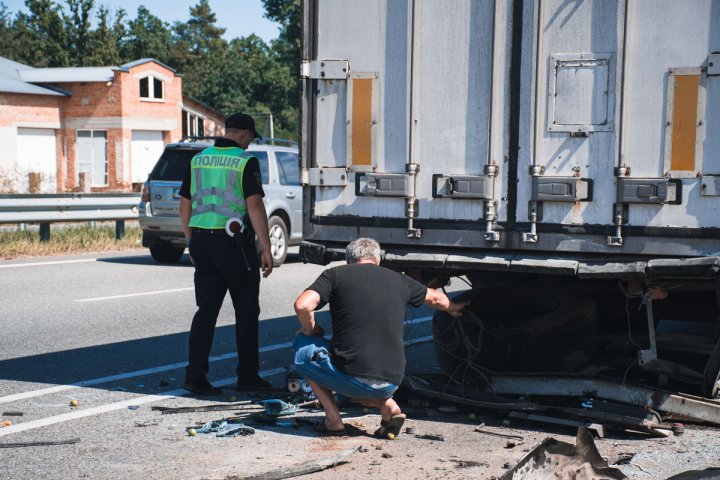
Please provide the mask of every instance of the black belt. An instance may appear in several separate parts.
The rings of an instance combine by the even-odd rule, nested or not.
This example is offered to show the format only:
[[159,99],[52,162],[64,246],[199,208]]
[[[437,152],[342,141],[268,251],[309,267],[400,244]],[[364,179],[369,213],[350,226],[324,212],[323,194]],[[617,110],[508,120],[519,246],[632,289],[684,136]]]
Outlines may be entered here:
[[226,231],[224,230],[226,229],[210,229],[196,228],[192,228],[192,233],[202,234],[217,235],[224,234],[222,235],[228,236]]

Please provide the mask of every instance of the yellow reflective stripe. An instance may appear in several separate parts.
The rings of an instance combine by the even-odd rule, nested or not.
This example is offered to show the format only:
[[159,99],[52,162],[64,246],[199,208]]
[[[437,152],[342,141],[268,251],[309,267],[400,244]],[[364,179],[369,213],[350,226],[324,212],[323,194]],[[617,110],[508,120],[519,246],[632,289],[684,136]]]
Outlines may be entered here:
[[371,151],[372,102],[372,79],[356,78],[353,81],[352,117],[352,165],[366,165],[368,166],[372,164]]
[[670,169],[674,171],[683,170],[692,172],[695,168],[695,158],[697,127],[698,97],[700,75],[675,75],[674,80],[674,88]]

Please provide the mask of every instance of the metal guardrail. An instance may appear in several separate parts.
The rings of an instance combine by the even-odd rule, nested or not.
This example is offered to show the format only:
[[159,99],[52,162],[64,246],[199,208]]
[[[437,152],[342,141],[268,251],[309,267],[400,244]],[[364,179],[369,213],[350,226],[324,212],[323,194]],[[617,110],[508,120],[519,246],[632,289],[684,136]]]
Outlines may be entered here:
[[55,222],[91,221],[116,221],[116,237],[121,239],[124,234],[124,220],[138,219],[138,205],[140,201],[140,193],[117,194],[113,193],[79,193],[75,194],[34,194],[0,195],[0,224],[7,223],[40,223],[40,236],[42,240],[48,240],[50,235],[49,224]]

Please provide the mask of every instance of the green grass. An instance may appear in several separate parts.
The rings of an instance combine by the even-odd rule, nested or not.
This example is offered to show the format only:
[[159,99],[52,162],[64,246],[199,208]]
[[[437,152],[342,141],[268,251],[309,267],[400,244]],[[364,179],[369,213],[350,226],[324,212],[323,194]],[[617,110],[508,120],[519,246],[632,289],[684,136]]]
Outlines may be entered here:
[[98,224],[94,227],[86,225],[61,225],[57,224],[51,224],[49,241],[40,241],[40,236],[37,228],[29,229],[25,231],[0,231],[0,259],[9,259],[17,257],[83,253],[106,251],[113,251],[137,248],[142,248],[142,231],[137,225],[126,226],[124,237],[118,241],[115,237],[115,224]]

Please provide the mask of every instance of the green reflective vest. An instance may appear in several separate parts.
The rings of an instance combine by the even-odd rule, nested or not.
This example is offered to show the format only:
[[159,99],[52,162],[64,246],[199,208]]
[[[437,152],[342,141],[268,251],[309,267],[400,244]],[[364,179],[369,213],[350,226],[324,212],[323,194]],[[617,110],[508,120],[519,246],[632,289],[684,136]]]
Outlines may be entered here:
[[228,218],[244,216],[247,212],[242,185],[243,171],[248,161],[252,156],[239,147],[217,147],[213,146],[206,149],[194,156],[191,161],[191,192],[192,210],[189,226],[198,228],[213,229],[225,228]]

